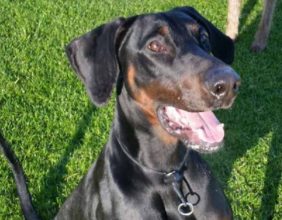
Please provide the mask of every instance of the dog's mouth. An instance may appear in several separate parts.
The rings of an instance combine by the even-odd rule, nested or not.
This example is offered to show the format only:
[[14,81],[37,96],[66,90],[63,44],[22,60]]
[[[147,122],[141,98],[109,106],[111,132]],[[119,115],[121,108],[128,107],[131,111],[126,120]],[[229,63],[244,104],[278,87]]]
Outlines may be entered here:
[[200,112],[190,112],[170,106],[162,106],[157,109],[158,117],[161,124],[164,129],[170,134],[178,138],[184,142],[187,146],[195,150],[202,152],[213,152],[217,150],[222,146],[224,135],[224,126],[216,117],[212,111]]

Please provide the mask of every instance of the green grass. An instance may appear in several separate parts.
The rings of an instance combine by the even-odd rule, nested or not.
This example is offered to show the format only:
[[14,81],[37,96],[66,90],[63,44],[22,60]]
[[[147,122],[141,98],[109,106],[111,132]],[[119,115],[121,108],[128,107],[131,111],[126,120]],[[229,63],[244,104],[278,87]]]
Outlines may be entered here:
[[[97,1],[50,1],[38,0],[14,1],[0,0],[0,128],[11,144],[24,168],[36,208],[43,219],[51,219],[96,158],[108,136],[114,108],[114,97],[107,107],[97,109],[92,106],[81,83],[71,70],[64,54],[64,46],[72,39],[88,31],[96,26],[119,16],[129,16],[135,14],[165,10],[180,5],[192,5],[224,31],[226,16],[226,1],[219,0],[161,1],[150,0],[146,1],[113,0]],[[282,219],[282,184],[281,180],[282,166],[282,34],[282,1],[278,2],[267,51],[256,56],[248,51],[257,26],[262,6],[254,0],[245,0],[240,31],[240,37],[236,45],[236,58],[233,66],[240,74],[242,78],[241,92],[232,110],[217,112],[218,117],[226,124],[226,142],[224,150],[206,157],[224,188],[234,210],[235,219]],[[0,155],[0,219],[23,219],[11,172],[4,157]]]

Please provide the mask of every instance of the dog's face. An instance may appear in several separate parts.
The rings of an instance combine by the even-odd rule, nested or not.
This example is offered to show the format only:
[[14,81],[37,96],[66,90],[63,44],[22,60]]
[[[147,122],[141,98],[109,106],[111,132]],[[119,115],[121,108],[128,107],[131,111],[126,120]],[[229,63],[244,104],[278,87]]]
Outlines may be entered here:
[[136,16],[128,19],[120,19],[100,27],[89,33],[73,41],[68,48],[68,55],[74,68],[86,86],[91,98],[95,104],[103,104],[109,97],[118,73],[122,73],[124,88],[131,99],[138,106],[138,110],[160,138],[166,143],[172,143],[180,140],[196,150],[204,152],[210,152],[218,149],[222,142],[224,135],[223,124],[220,124],[211,110],[230,107],[234,101],[239,85],[239,76],[226,64],[233,61],[233,42],[193,9],[185,7],[175,9],[165,13]]

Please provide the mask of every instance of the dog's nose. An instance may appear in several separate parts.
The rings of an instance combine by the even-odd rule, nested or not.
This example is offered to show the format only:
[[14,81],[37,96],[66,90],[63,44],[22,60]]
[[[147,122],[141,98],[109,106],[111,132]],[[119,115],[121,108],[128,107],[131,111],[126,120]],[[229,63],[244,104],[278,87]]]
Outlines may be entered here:
[[223,97],[230,96],[235,96],[238,92],[240,84],[240,78],[238,74],[230,67],[222,67],[218,68],[214,68],[209,71],[206,75],[205,79],[205,83],[208,90],[212,95],[218,99],[222,99]]

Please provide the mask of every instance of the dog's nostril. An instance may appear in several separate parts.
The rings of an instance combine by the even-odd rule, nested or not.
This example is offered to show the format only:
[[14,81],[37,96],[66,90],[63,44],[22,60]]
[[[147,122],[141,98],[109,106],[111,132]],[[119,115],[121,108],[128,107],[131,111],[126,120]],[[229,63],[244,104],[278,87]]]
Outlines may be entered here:
[[217,99],[228,100],[235,96],[239,89],[240,85],[240,78],[238,75],[232,68],[228,67],[220,67],[218,68],[213,68],[208,71],[205,76],[205,83],[206,87],[211,95],[215,97]]
[[240,85],[240,81],[239,80],[235,82],[233,86],[233,91],[236,93],[238,93]]
[[221,95],[225,93],[226,89],[225,83],[223,82],[218,82],[220,83],[216,83],[214,89],[214,93],[217,95]]

